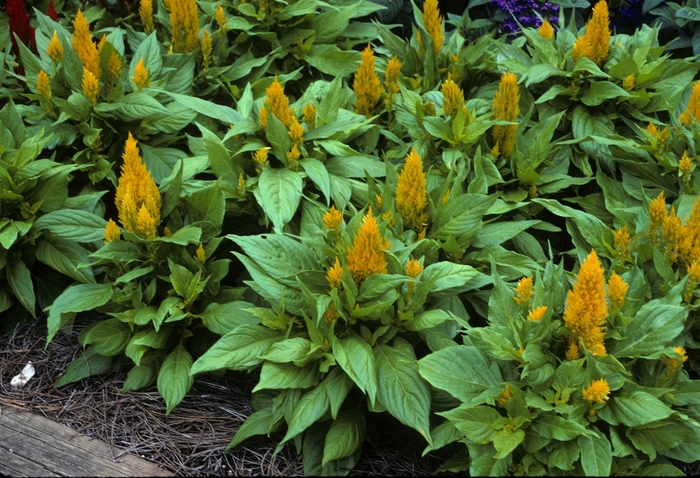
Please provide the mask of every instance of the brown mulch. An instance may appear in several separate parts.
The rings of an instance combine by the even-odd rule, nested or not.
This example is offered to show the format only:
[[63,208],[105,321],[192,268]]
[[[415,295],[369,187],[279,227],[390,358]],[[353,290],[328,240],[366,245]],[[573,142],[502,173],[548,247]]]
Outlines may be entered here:
[[[252,437],[226,454],[224,450],[239,427],[253,411],[249,399],[256,380],[249,374],[227,375],[220,383],[205,377],[197,378],[192,389],[181,403],[166,417],[164,402],[154,387],[142,391],[125,393],[121,390],[127,371],[119,371],[106,376],[94,377],[57,389],[53,385],[67,367],[82,352],[76,335],[90,320],[89,316],[78,317],[71,333],[59,332],[45,350],[46,328],[44,319],[30,322],[12,336],[0,335],[0,406],[11,406],[35,412],[84,434],[143,457],[178,475],[197,476],[201,475],[288,476],[303,475],[303,465],[294,445],[289,443],[273,458],[273,453],[282,436]],[[440,451],[420,457],[425,444],[418,435],[381,432],[379,449],[365,443],[361,458],[351,474],[423,476],[432,474],[450,455]],[[24,389],[15,389],[10,386],[11,378],[20,372],[30,360],[37,372]]]

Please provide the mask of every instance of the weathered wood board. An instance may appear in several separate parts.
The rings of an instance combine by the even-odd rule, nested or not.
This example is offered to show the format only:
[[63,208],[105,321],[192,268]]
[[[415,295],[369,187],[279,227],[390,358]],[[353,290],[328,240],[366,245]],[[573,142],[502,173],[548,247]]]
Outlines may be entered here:
[[174,476],[173,474],[135,455],[126,453],[114,460],[122,451],[99,440],[82,435],[65,426],[33,413],[9,407],[0,407],[0,474],[14,477],[59,476],[73,477],[88,476]]

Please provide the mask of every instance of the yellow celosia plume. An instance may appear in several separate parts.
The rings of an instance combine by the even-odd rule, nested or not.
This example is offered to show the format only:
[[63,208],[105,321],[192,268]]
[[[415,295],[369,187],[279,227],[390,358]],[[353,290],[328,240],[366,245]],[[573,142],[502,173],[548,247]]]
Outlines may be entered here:
[[144,31],[147,35],[154,31],[153,16],[153,11],[152,0],[140,0],[139,13],[142,22],[144,26]]
[[121,232],[117,224],[111,219],[109,219],[107,225],[105,229],[104,236],[105,237],[104,242],[106,244],[120,239]]
[[[519,111],[519,102],[520,98],[516,75],[507,71],[502,75],[500,83],[493,102],[494,119],[512,122],[517,122]],[[495,143],[498,147],[499,153],[506,157],[509,157],[515,144],[515,136],[517,131],[518,125],[497,125],[493,127],[493,135]]]
[[614,234],[614,241],[615,251],[614,256],[618,258],[623,264],[630,256],[630,235],[627,229],[626,225],[621,228],[622,229],[617,229]]
[[172,38],[172,45],[174,53],[187,53],[195,51],[199,49],[199,25],[198,27],[199,20],[196,0],[168,0],[165,4],[170,13],[171,30]]
[[99,83],[97,79],[93,73],[84,67],[83,69],[82,88],[83,95],[94,105],[97,101],[99,94]]
[[49,75],[43,70],[40,70],[38,74],[37,73],[36,86],[37,92],[42,96],[47,103],[51,103],[52,94]]
[[552,40],[552,39],[554,35],[554,30],[550,22],[546,19],[545,19],[542,24],[539,28],[538,31],[539,35],[548,40]]
[[379,78],[375,70],[374,59],[374,54],[369,44],[362,53],[362,61],[355,75],[353,85],[353,89],[356,95],[355,110],[358,114],[362,114],[369,118],[374,115],[374,109],[381,96],[382,90]]
[[316,116],[317,112],[315,106],[311,104],[307,103],[303,109],[303,122],[311,127],[315,124]]
[[581,57],[586,57],[600,66],[607,59],[609,52],[609,44],[611,36],[611,32],[609,24],[609,14],[607,2],[605,0],[601,0],[594,6],[592,17],[586,24],[586,30],[583,36],[577,38],[573,48],[572,57],[575,63]]
[[424,22],[426,30],[431,36],[433,40],[433,50],[436,56],[441,51],[444,41],[444,36],[442,26],[442,19],[438,7],[438,0],[426,0],[424,4]]
[[326,278],[331,288],[336,288],[340,289],[342,284],[343,268],[338,257],[336,257],[334,265],[330,268],[327,273]]
[[343,222],[343,217],[341,212],[332,205],[329,211],[324,214],[323,218],[324,226],[328,229],[338,229],[342,226]]
[[564,314],[564,322],[570,331],[570,348],[566,358],[571,360],[579,357],[578,342],[580,338],[589,352],[595,355],[605,355],[604,336],[605,338],[604,326],[608,313],[605,289],[604,271],[596,254],[593,249],[588,257],[582,263],[573,288],[568,294]]
[[464,92],[451,78],[444,81],[441,86],[441,92],[443,95],[443,110],[446,115],[454,118],[458,112],[464,107]]
[[422,161],[420,155],[416,152],[415,147],[408,154],[406,158],[406,162],[398,177],[398,182],[396,190],[396,203],[398,211],[407,223],[413,226],[416,231],[424,228],[423,224],[427,219],[428,214],[426,210],[428,203],[428,198],[426,186],[426,176],[423,170]]
[[533,322],[539,322],[544,316],[548,308],[547,306],[540,306],[530,311],[529,311],[528,315],[527,320]]
[[683,112],[679,118],[682,123],[686,125],[691,125],[693,122],[693,118],[698,121],[700,121],[700,81],[695,83],[695,84],[692,90],[690,98],[687,109]]
[[630,286],[622,279],[620,275],[615,272],[613,272],[608,280],[607,287],[607,294],[610,301],[610,304],[613,309],[619,309],[623,304]]
[[518,304],[523,305],[528,303],[533,297],[533,277],[531,276],[521,278],[515,289],[515,294],[514,299]]
[[116,51],[112,51],[108,58],[105,74],[103,80],[105,84],[111,87],[119,80],[122,74],[123,66],[123,62],[121,57]]
[[91,72],[98,81],[101,76],[101,72],[98,48],[93,41],[89,26],[87,21],[79,8],[74,21],[74,31],[72,43],[73,49],[80,60],[84,68]]
[[149,74],[145,66],[143,58],[141,58],[137,64],[134,69],[134,74],[131,78],[138,89],[146,88],[150,86],[150,81]]
[[55,29],[52,37],[47,48],[47,54],[53,61],[57,62],[62,61],[64,52],[62,44],[60,41],[56,30]]
[[155,238],[157,225],[160,221],[161,196],[155,183],[140,156],[136,141],[129,132],[122,158],[124,162],[121,168],[121,173],[116,192],[115,202],[119,215],[119,219],[122,225],[127,231],[149,238]]
[[588,401],[597,403],[602,404],[606,402],[609,398],[610,388],[608,382],[604,379],[600,379],[598,380],[593,380],[589,386],[582,390],[583,398]]
[[359,283],[371,275],[378,273],[387,273],[387,262],[383,250],[389,249],[390,245],[386,239],[382,237],[377,223],[375,218],[372,214],[371,208],[369,208],[357,233],[355,234],[352,246],[349,248],[347,258],[347,266],[354,280]]
[[284,88],[279,82],[276,75],[273,82],[266,90],[266,97],[263,101],[263,105],[259,114],[259,123],[264,131],[267,125],[267,117],[271,111],[282,123],[287,129],[294,119],[293,110],[289,105],[289,100],[284,93]]

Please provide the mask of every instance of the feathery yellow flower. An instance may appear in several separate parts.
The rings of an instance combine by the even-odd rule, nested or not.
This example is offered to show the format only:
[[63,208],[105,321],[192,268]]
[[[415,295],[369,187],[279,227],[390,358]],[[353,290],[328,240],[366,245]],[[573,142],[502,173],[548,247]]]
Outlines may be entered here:
[[395,94],[399,92],[399,75],[401,70],[402,64],[398,57],[395,54],[389,61],[385,73],[385,81],[384,83],[386,92],[389,94]]
[[[423,267],[419,261],[411,258],[407,262],[405,268],[405,272],[407,276],[413,278],[417,278],[423,270]],[[415,288],[415,283],[412,282],[408,284],[408,288],[407,292],[409,297],[411,296]]]
[[170,12],[170,16],[173,52],[178,53],[187,53],[195,51],[199,48],[199,33],[197,5],[196,0],[169,0],[166,5]]
[[289,137],[293,144],[299,147],[303,144],[304,129],[298,120],[294,117],[292,117],[292,121],[289,127]]
[[609,13],[607,4],[605,0],[601,0],[594,6],[592,17],[586,24],[586,30],[583,36],[577,38],[573,48],[572,56],[575,62],[581,57],[586,57],[600,66],[607,58],[609,53],[609,45],[611,34],[609,23]]
[[545,19],[540,27],[539,26],[538,32],[540,36],[548,40],[552,40],[552,39],[554,35],[554,30],[550,22],[546,19]]
[[506,384],[504,389],[499,396],[498,401],[499,405],[504,406],[511,397],[513,396],[511,388],[509,384]]
[[[498,90],[495,96],[493,104],[494,119],[496,119],[513,122],[517,122],[519,111],[519,102],[520,98],[516,75],[507,71],[502,75]],[[495,143],[499,146],[499,150],[505,157],[509,157],[515,142],[515,137],[518,125],[498,125],[493,127],[493,135]]]
[[442,19],[438,7],[438,0],[426,0],[424,4],[424,22],[426,30],[431,36],[433,40],[433,49],[436,56],[438,55],[444,42],[444,36],[442,28]]
[[336,288],[340,289],[342,285],[343,268],[340,262],[338,257],[336,257],[334,265],[329,269],[327,273],[326,278],[331,288]]
[[301,153],[296,143],[291,145],[290,151],[286,152],[286,157],[291,167],[295,170],[297,166],[295,161],[298,161],[301,156]]
[[52,37],[47,48],[47,54],[53,61],[57,62],[62,61],[64,52],[62,44],[59,39],[55,29]]
[[220,31],[220,35],[225,35],[227,30],[227,19],[224,10],[221,6],[219,2],[217,2],[217,6],[215,12],[215,18]]
[[137,64],[134,69],[134,75],[131,77],[138,89],[147,88],[150,86],[150,81],[149,74],[145,66],[143,58],[141,58]]
[[602,404],[606,402],[609,398],[610,388],[607,381],[604,379],[597,380],[593,380],[590,385],[586,388],[582,390],[583,398],[588,401],[597,403]]
[[84,68],[91,72],[98,81],[101,77],[101,73],[99,55],[97,47],[94,43],[92,37],[87,21],[79,8],[74,21],[74,31],[72,43],[73,49],[80,60]]
[[207,29],[204,29],[201,43],[202,61],[206,70],[208,67],[211,59],[212,49],[212,40],[210,35]]
[[355,234],[352,246],[349,248],[347,258],[347,266],[354,280],[358,283],[370,276],[376,273],[387,273],[387,262],[383,250],[389,249],[390,246],[388,241],[382,237],[375,218],[370,207],[367,212],[357,233]]
[[116,51],[112,51],[109,56],[107,62],[105,73],[103,80],[105,85],[109,87],[113,87],[118,81],[121,77],[123,68],[123,62],[121,57]]
[[546,312],[548,308],[547,306],[541,306],[529,311],[527,319],[528,321],[537,322],[541,320]]
[[102,51],[104,46],[107,42],[106,34],[103,34],[97,46],[98,56],[100,55]]
[[284,93],[284,88],[279,82],[276,75],[273,82],[266,90],[266,97],[263,101],[263,106],[260,111],[259,116],[259,121],[263,130],[266,130],[267,118],[268,113],[271,112],[279,119],[287,129],[294,119],[293,111],[289,104],[289,100]]
[[515,294],[514,299],[518,304],[523,305],[527,303],[532,299],[533,295],[533,277],[531,276],[521,278],[515,289]]
[[605,333],[603,328],[608,314],[608,309],[605,291],[604,271],[594,249],[581,265],[573,289],[568,292],[564,313],[564,322],[571,332],[570,343],[577,345],[580,338],[588,350],[595,355],[605,355],[604,337]]
[[140,0],[139,12],[141,20],[144,26],[144,31],[147,35],[154,31],[153,16],[153,11],[152,0]]
[[693,163],[690,159],[686,151],[684,151],[683,155],[679,163],[679,170],[686,185],[689,190],[690,186],[690,173],[693,168]]
[[651,201],[648,211],[649,212],[650,222],[646,233],[652,244],[657,246],[659,245],[658,234],[659,229],[662,227],[663,222],[667,215],[665,199],[664,198],[664,191],[662,190],[657,198]]
[[448,203],[450,196],[451,192],[451,188],[448,188],[448,189],[443,196],[441,200],[441,205],[444,206]]
[[316,116],[316,109],[314,105],[307,103],[303,109],[303,122],[311,127],[315,124]]
[[398,211],[407,223],[413,225],[416,230],[421,228],[423,223],[427,218],[427,213],[425,210],[428,204],[428,198],[426,186],[426,177],[423,171],[422,161],[420,156],[414,147],[408,154],[406,158],[406,162],[398,177],[398,182],[396,190],[396,203]]
[[326,311],[323,316],[324,321],[329,324],[331,324],[335,322],[339,317],[340,319],[340,315],[337,310],[335,304],[331,302],[331,303]]
[[700,283],[700,261],[696,261],[692,263],[688,269],[688,273],[691,281],[696,283]]
[[254,155],[253,159],[256,164],[256,173],[261,174],[264,169],[269,165],[268,159],[268,155],[269,147],[264,147],[257,150]]
[[699,195],[692,207],[690,215],[683,229],[681,242],[679,247],[680,259],[686,268],[690,268],[695,262],[700,261],[700,197]]
[[677,262],[683,233],[683,226],[682,219],[676,215],[674,206],[672,207],[670,213],[662,220],[662,237],[664,244],[664,254],[671,263]]
[[700,121],[700,81],[697,81],[693,87],[687,109],[684,112],[679,118],[682,123],[686,125],[690,125],[693,123],[693,119]]
[[635,75],[633,74],[629,74],[623,81],[623,89],[628,92],[635,88]]
[[343,217],[341,212],[332,205],[329,211],[324,214],[323,218],[324,226],[328,229],[338,229],[342,226],[343,222]]
[[97,101],[99,94],[99,84],[97,79],[94,74],[84,67],[83,69],[82,88],[83,95],[94,105]]
[[626,225],[621,228],[622,229],[617,229],[614,234],[614,243],[615,249],[614,256],[618,258],[623,264],[630,256],[630,235],[627,229]]
[[379,78],[375,70],[374,59],[374,54],[369,44],[362,53],[362,61],[355,75],[353,85],[353,89],[356,95],[355,106],[356,113],[364,115],[369,118],[374,115],[374,109],[381,96],[382,90]]
[[245,192],[244,190],[246,186],[246,180],[245,175],[241,172],[239,175],[237,188],[237,192],[240,197],[243,197]]
[[448,79],[441,84],[441,92],[443,95],[443,110],[446,115],[454,118],[460,109],[464,108],[464,96],[463,91],[452,79]]
[[610,301],[610,304],[613,309],[619,309],[623,304],[630,286],[622,279],[620,275],[615,272],[613,272],[608,280],[607,287],[607,294]]
[[154,238],[156,234],[156,228],[160,220],[161,195],[155,183],[140,156],[136,139],[129,133],[122,158],[123,163],[116,191],[115,202],[119,215],[119,219],[123,227],[128,231],[149,238]]
[[105,237],[104,242],[106,244],[120,239],[121,232],[116,222],[109,218],[107,225],[105,229],[104,236]]
[[661,357],[660,361],[667,366],[665,374],[664,381],[672,377],[678,368],[682,368],[682,364],[688,360],[685,348],[676,345],[673,349],[677,354],[681,356],[680,358],[673,358],[665,356]]
[[206,256],[204,248],[202,243],[200,242],[194,257],[196,261],[203,265],[206,261]]
[[44,99],[47,103],[51,103],[52,94],[49,75],[42,69],[37,75],[36,83],[36,87],[37,91]]

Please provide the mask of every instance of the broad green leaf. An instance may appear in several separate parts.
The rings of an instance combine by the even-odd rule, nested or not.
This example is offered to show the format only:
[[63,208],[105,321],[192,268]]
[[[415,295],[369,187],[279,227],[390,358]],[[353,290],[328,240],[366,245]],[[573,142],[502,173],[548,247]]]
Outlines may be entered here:
[[281,443],[283,443],[296,436],[318,421],[329,410],[329,403],[327,391],[328,389],[328,382],[324,381],[316,387],[310,391],[304,394],[296,405],[290,421],[288,425],[288,429],[286,434]]
[[204,311],[197,315],[203,322],[205,326],[211,331],[222,336],[227,334],[240,325],[247,324],[252,325],[260,323],[260,319],[244,309],[253,307],[253,304],[243,301],[234,301],[221,304],[213,302],[209,303]]
[[325,165],[321,162],[312,158],[306,158],[299,160],[299,163],[312,181],[325,197],[327,204],[330,199],[331,192],[330,177]]
[[138,390],[150,386],[156,381],[158,369],[163,359],[162,354],[159,353],[155,354],[149,354],[144,357],[140,365],[134,366],[128,373],[123,385],[122,389],[126,394],[126,392]]
[[374,355],[377,372],[377,398],[390,414],[406,425],[415,429],[431,444],[429,417],[430,413],[430,392],[428,384],[419,374],[416,360],[412,353],[403,348],[397,348],[381,344],[374,347]]
[[272,389],[276,390],[293,388],[294,389],[305,389],[315,386],[318,380],[318,366],[314,363],[308,364],[302,367],[298,367],[292,363],[279,363],[264,361],[261,369],[259,382],[253,390],[253,393],[259,390],[268,389]]
[[100,241],[104,239],[104,233],[107,222],[101,217],[95,214],[81,210],[76,210],[60,209],[43,215],[34,222],[34,230],[38,232],[45,230],[49,231],[57,236],[67,240],[85,243]]
[[652,462],[656,460],[657,453],[666,450],[676,447],[685,441],[688,436],[695,430],[680,423],[668,420],[651,423],[644,426],[631,428],[627,430],[626,435],[637,449],[648,455]]
[[111,371],[116,362],[116,357],[109,357],[98,354],[89,347],[81,356],[77,358],[67,367],[65,372],[57,382],[55,386],[59,388],[69,384],[83,379],[93,375],[97,375]]
[[226,448],[227,451],[234,447],[250,436],[259,435],[268,435],[275,424],[274,418],[274,414],[271,408],[264,408],[266,409],[259,410],[250,415],[239,428],[231,441]]
[[482,219],[484,215],[496,201],[497,197],[471,194],[464,194],[449,201],[446,206],[442,207],[434,219],[428,237],[433,239],[448,240],[451,236],[463,249],[472,244],[482,225]]
[[464,405],[449,411],[436,413],[447,419],[470,440],[478,444],[485,444],[491,442],[497,430],[491,425],[502,416],[494,409],[486,406],[469,407]]
[[493,457],[497,459],[502,459],[508,456],[522,442],[525,436],[525,431],[519,429],[517,430],[503,429],[495,434],[493,438],[493,444],[497,452],[497,454]]
[[453,263],[453,262],[442,261],[431,264],[424,269],[420,277],[421,281],[432,284],[429,293],[437,296],[452,295],[471,289],[469,282],[482,274],[469,265]]
[[548,457],[549,458],[548,463],[550,470],[555,467],[567,471],[571,471],[575,470],[574,462],[577,461],[581,453],[581,449],[579,448],[578,444],[573,441],[568,441],[564,442],[558,442],[554,447]]
[[357,451],[363,442],[366,431],[366,423],[364,415],[360,412],[358,408],[341,412],[336,420],[332,422],[326,436],[323,454],[322,466],[325,466],[329,461],[344,458],[350,456]]
[[283,339],[284,335],[260,325],[245,324],[240,326],[221,338],[200,357],[194,363],[190,372],[193,375],[198,373],[226,368],[232,370],[246,370],[254,367],[262,362],[258,357],[266,352],[272,344]]
[[82,342],[83,346],[92,345],[91,349],[96,353],[106,356],[118,356],[124,351],[132,335],[130,326],[116,318],[112,318],[99,322],[84,335]]
[[158,373],[157,384],[158,391],[164,399],[167,405],[166,416],[170,413],[174,407],[180,403],[194,383],[194,379],[190,374],[193,362],[192,357],[181,342],[165,359]]
[[359,51],[347,50],[341,50],[336,45],[330,44],[313,45],[309,52],[305,53],[304,60],[309,64],[323,73],[336,77],[340,77],[353,72],[357,70],[357,68],[361,61],[361,54]]
[[111,284],[77,284],[66,289],[60,294],[49,308],[49,314],[47,318],[48,335],[47,340],[47,346],[52,339],[57,331],[79,312],[95,309],[107,303],[112,297],[112,288]]
[[378,374],[375,362],[376,358],[372,351],[371,346],[363,339],[356,335],[352,335],[341,340],[333,337],[332,342],[332,346],[333,354],[338,364],[345,372],[369,398],[371,403],[374,404],[377,394],[378,380]]
[[579,436],[584,435],[588,436],[594,434],[590,430],[576,422],[567,420],[561,417],[548,414],[542,414],[530,424],[532,429],[541,436],[547,439],[553,439],[563,441],[571,440]]
[[629,393],[623,393],[612,398],[607,405],[616,418],[623,424],[629,426],[640,426],[648,423],[666,418],[673,413],[672,409],[651,394],[641,391],[636,391]]
[[303,186],[303,182],[301,176],[297,173],[285,168],[278,169],[267,168],[261,174],[258,182],[259,200],[260,205],[275,227],[277,229],[281,231],[284,225],[291,220],[299,206],[301,198]]
[[332,419],[336,419],[340,409],[348,394],[354,385],[353,380],[339,367],[334,367],[324,381],[328,384],[327,391]]
[[580,435],[577,439],[577,443],[581,451],[581,465],[586,476],[609,476],[612,465],[612,449],[610,443],[603,433],[594,429],[598,434],[598,436],[592,435]]
[[[489,363],[478,349],[472,346],[447,347],[424,357],[418,362],[420,375],[434,387],[445,391],[454,397],[464,402],[468,403],[489,388],[497,387],[502,388],[503,379],[496,363]],[[451,364],[447,368],[445,364]]]
[[94,283],[95,281],[92,271],[89,267],[79,267],[90,263],[89,257],[86,249],[75,242],[66,240],[59,238],[52,238],[51,241],[41,239],[37,241],[36,257],[40,261],[59,272],[75,279],[83,283]]
[[36,317],[35,309],[36,297],[30,271],[22,260],[18,258],[12,258],[6,262],[5,274],[7,281],[15,296],[26,310],[30,312],[33,317]]
[[687,308],[682,306],[663,304],[656,301],[646,303],[638,310],[624,334],[625,338],[616,343],[611,353],[616,357],[637,357],[650,355],[668,346],[683,331],[685,319],[688,313]]

